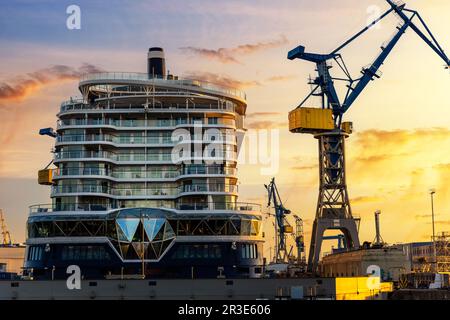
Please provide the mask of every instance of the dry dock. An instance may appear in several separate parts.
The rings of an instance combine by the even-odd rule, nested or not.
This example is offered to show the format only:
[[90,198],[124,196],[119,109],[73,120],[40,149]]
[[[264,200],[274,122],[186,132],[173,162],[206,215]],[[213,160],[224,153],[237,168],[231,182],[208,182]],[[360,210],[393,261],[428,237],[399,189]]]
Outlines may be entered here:
[[250,300],[263,299],[315,299],[319,298],[326,299],[333,299],[335,291],[335,278],[319,278],[295,279],[199,279],[129,280],[81,280],[81,289],[67,290],[66,281],[61,280],[49,281],[0,281],[0,300],[44,300],[53,299],[57,300],[78,299],[82,300],[91,299],[110,299],[114,300],[129,299],[149,300],[154,299],[187,300],[221,300],[246,299]]

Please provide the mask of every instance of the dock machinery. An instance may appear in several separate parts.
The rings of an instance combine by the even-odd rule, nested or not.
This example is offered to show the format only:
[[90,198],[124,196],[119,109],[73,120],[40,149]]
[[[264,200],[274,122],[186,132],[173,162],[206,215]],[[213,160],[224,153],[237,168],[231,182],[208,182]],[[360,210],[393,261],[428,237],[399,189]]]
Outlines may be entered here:
[[284,263],[288,262],[289,258],[289,253],[286,247],[286,234],[290,234],[293,233],[293,229],[286,219],[286,215],[291,213],[290,209],[285,208],[280,197],[277,187],[275,183],[275,178],[272,178],[268,185],[264,185],[268,193],[268,207],[273,206],[275,213],[275,234],[276,242],[275,263]]
[[[296,109],[289,113],[289,128],[291,132],[313,134],[319,143],[319,167],[320,181],[318,203],[312,232],[308,264],[308,271],[316,272],[319,259],[324,232],[328,229],[340,229],[345,238],[345,246],[350,249],[360,247],[356,221],[352,215],[346,183],[345,156],[344,141],[352,131],[352,122],[342,122],[345,113],[372,80],[380,77],[379,69],[407,29],[412,29],[445,63],[445,67],[449,69],[450,61],[424,21],[417,11],[407,9],[403,2],[390,0],[386,0],[390,8],[378,18],[349,39],[329,54],[307,53],[304,46],[299,46],[288,52],[288,60],[299,59],[311,62],[316,65],[317,77],[311,80],[312,90]],[[387,43],[381,47],[381,52],[372,64],[362,68],[360,77],[353,78],[347,68],[340,51],[380,21],[391,13],[400,18],[401,22],[395,34]],[[302,106],[312,95],[321,97],[321,108],[307,108]],[[334,85],[334,81],[340,81],[346,84],[345,96],[341,99]],[[330,74],[331,61],[335,62],[345,76],[337,77]],[[421,31],[412,20],[416,18],[426,31]]]
[[12,246],[12,240],[11,235],[7,227],[3,213],[3,211],[4,210],[0,209],[0,232],[2,236],[2,240],[0,244],[2,246]]

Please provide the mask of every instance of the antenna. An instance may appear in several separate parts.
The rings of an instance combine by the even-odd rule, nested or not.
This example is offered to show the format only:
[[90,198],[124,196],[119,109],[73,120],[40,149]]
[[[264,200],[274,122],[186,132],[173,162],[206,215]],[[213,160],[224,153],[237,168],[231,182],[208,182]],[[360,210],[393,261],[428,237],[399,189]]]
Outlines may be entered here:
[[381,211],[380,210],[376,210],[374,214],[375,218],[375,226],[376,234],[375,238],[374,245],[378,246],[382,246],[384,243],[380,233],[380,223],[379,216],[381,213]]

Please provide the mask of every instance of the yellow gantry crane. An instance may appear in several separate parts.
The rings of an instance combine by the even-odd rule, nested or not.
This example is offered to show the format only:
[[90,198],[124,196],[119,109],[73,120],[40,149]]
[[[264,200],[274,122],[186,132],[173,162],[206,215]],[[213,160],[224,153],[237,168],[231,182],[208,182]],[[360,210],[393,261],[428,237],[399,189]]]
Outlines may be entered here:
[[12,245],[12,241],[11,236],[6,224],[3,213],[2,209],[0,209],[0,228],[2,236],[2,245],[5,246],[10,246]]
[[[390,7],[386,12],[330,53],[324,54],[309,52],[305,51],[305,47],[301,45],[288,52],[288,56],[290,60],[298,59],[314,63],[316,67],[317,77],[311,80],[312,90],[296,109],[289,113],[289,131],[296,133],[304,133],[313,134],[319,142],[319,194],[315,220],[313,225],[308,262],[308,270],[315,273],[318,269],[318,265],[322,243],[325,238],[323,234],[327,229],[338,229],[344,234],[344,244],[346,248],[359,248],[358,219],[353,217],[349,200],[346,181],[345,158],[345,140],[352,132],[352,123],[342,121],[345,114],[371,81],[381,76],[379,69],[383,64],[405,32],[411,28],[444,62],[446,69],[450,68],[450,60],[445,53],[418,12],[407,8],[403,2],[398,0],[385,0]],[[385,44],[381,46],[381,52],[371,65],[362,68],[361,75],[351,75],[340,52],[344,48],[389,14],[393,14],[402,21],[393,37]],[[320,97],[321,107],[303,107],[311,96]],[[337,75],[330,72],[332,60],[339,68],[341,74]],[[344,96],[335,85],[335,81],[345,85],[346,91]],[[416,24],[417,19],[419,23],[420,29]]]

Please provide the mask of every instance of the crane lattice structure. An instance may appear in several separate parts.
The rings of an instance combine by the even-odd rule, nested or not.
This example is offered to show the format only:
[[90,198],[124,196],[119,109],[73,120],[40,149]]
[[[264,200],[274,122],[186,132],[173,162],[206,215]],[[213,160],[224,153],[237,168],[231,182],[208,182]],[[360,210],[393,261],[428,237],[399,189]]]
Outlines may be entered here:
[[304,238],[303,225],[303,221],[298,215],[294,215],[295,221],[295,233],[294,238],[297,250],[296,264],[299,265],[305,265],[306,260],[304,256],[305,249],[304,246]]
[[2,238],[2,245],[5,246],[10,246],[12,245],[12,241],[11,236],[6,224],[3,213],[2,209],[0,209],[0,227]]
[[[314,273],[317,269],[324,232],[328,229],[339,229],[345,237],[345,246],[350,249],[356,248],[360,246],[358,234],[358,221],[353,217],[349,200],[346,181],[345,156],[345,140],[352,131],[352,124],[348,122],[342,122],[344,115],[371,81],[381,76],[379,69],[407,29],[412,29],[445,63],[445,67],[449,69],[450,61],[424,21],[417,11],[407,9],[405,4],[400,1],[386,0],[390,8],[384,13],[329,54],[322,54],[305,52],[305,47],[300,45],[288,53],[288,60],[299,59],[311,62],[316,65],[317,77],[311,80],[312,90],[296,109],[289,113],[289,128],[291,132],[306,133],[313,134],[319,143],[319,194],[315,220],[313,225],[308,264],[308,270]],[[352,77],[341,55],[340,51],[364,33],[391,13],[400,18],[401,22],[394,35],[385,45],[381,46],[381,52],[371,65],[362,68],[360,77]],[[319,96],[321,101],[321,108],[307,108],[302,106],[312,96]],[[335,62],[344,75],[343,77],[330,75],[331,61]],[[342,99],[339,94],[335,87],[335,81],[343,82],[347,89]],[[412,19],[417,20],[426,31],[421,31]]]
[[286,234],[293,232],[293,229],[286,219],[286,215],[291,213],[290,209],[285,208],[283,204],[279,194],[278,189],[275,183],[275,178],[272,178],[268,185],[264,185],[268,193],[268,202],[267,206],[270,207],[272,204],[275,211],[275,230],[276,242],[275,263],[284,263],[288,262],[289,257],[289,253],[286,247]]
[[434,240],[436,244],[436,256],[437,272],[450,272],[450,233],[448,232],[442,232],[442,233],[436,236]]

